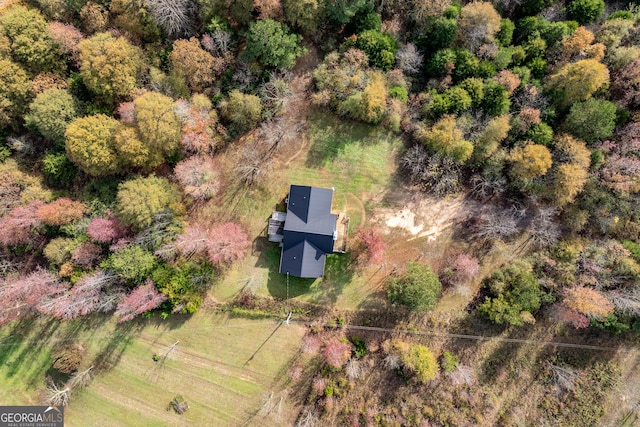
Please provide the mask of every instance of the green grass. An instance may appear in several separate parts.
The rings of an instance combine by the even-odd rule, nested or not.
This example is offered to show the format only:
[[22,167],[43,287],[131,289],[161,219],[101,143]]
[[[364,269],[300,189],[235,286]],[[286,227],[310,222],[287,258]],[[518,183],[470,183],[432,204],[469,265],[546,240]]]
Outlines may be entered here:
[[[304,329],[293,325],[279,326],[272,320],[233,319],[225,315],[202,311],[191,317],[176,316],[168,319],[142,319],[127,326],[117,325],[104,315],[62,323],[37,320],[24,325],[3,327],[0,345],[0,400],[5,404],[41,404],[46,375],[51,372],[50,352],[56,343],[71,340],[82,343],[87,350],[83,366],[96,366],[96,376],[90,385],[73,396],[65,415],[67,426],[182,425],[239,425],[258,422],[268,425],[279,425],[278,421],[257,415],[263,398],[272,388],[286,380],[286,370],[290,360],[297,354]],[[189,405],[189,409],[183,416],[165,410],[171,399],[180,393]],[[163,363],[152,361],[153,354],[163,355],[176,340],[180,342]],[[290,403],[285,402],[284,421],[291,424],[291,420]]]
[[[222,206],[211,209],[230,210],[242,222],[250,225],[254,246],[251,255],[234,265],[214,288],[213,293],[217,299],[228,300],[236,296],[244,286],[251,286],[260,294],[283,298],[287,295],[287,277],[279,273],[280,249],[276,244],[270,244],[262,237],[266,222],[277,202],[285,196],[290,184],[309,185],[335,189],[333,205],[334,211],[346,211],[350,219],[351,228],[366,222],[368,201],[389,189],[396,162],[395,153],[402,145],[399,137],[378,127],[346,121],[329,113],[315,111],[309,118],[308,148],[281,171],[274,171],[264,189],[243,191],[239,194],[227,195]],[[356,308],[366,296],[364,279],[354,275],[348,265],[349,254],[328,256],[325,278],[316,280],[289,278],[289,297],[296,297],[302,300],[324,304],[333,303],[346,307]]]

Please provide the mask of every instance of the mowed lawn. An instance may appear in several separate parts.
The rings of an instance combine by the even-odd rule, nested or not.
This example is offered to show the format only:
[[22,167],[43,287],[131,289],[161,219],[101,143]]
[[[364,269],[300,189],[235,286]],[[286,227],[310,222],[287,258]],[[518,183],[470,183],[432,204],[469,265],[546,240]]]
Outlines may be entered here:
[[[226,198],[232,206],[235,218],[249,226],[253,243],[251,255],[236,263],[213,289],[213,295],[220,300],[229,300],[235,296],[245,287],[250,287],[259,294],[283,298],[287,296],[286,277],[278,273],[280,254],[279,245],[266,242],[265,231],[267,221],[276,205],[286,194],[290,184],[309,185],[335,189],[333,205],[334,211],[346,211],[350,219],[351,230],[360,225],[366,225],[369,202],[375,198],[379,200],[390,189],[397,161],[396,157],[403,144],[397,135],[380,128],[344,120],[332,114],[315,111],[309,118],[309,128],[306,135],[300,137],[307,142],[294,158],[280,159],[278,167],[272,171],[264,188],[245,192]],[[352,275],[348,255],[331,255],[327,261],[326,277],[322,280],[289,279],[289,296],[316,303],[336,303],[340,306],[355,308],[365,296],[363,278]]]
[[[279,416],[267,416],[259,412],[265,396],[286,386],[288,364],[298,354],[304,330],[301,326],[279,324],[269,320],[236,319],[203,310],[190,318],[176,316],[168,319],[144,319],[122,327],[102,315],[92,319],[59,323],[39,320],[23,327],[6,327],[0,334],[0,401],[4,404],[41,404],[45,378],[51,367],[50,350],[64,340],[82,343],[88,351],[82,367],[95,366],[96,374],[91,384],[73,396],[65,412],[66,426],[115,426],[214,425],[218,426],[291,424],[297,415],[294,406],[285,399]],[[188,411],[181,415],[165,410],[175,395],[181,395],[189,405]],[[154,353],[162,357],[175,342],[179,342],[164,361],[153,361]]]

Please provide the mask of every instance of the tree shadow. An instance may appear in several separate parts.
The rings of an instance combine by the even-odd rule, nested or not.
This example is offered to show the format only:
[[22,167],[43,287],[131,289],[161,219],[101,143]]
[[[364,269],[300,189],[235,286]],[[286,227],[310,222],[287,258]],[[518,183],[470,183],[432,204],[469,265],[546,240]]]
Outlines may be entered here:
[[105,372],[111,370],[117,365],[126,349],[135,337],[143,328],[142,323],[132,322],[119,325],[106,343],[95,356],[92,364],[95,372]]

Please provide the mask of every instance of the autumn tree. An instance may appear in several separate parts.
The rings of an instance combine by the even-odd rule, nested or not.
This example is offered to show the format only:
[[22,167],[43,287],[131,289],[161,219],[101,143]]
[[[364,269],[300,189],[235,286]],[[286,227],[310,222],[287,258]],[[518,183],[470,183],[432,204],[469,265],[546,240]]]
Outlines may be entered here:
[[249,61],[257,61],[266,66],[288,69],[294,66],[296,58],[302,56],[306,52],[306,48],[300,46],[301,38],[299,35],[289,33],[289,28],[285,25],[270,19],[264,19],[259,21],[250,23],[248,32],[246,36],[247,40],[247,46],[240,56]]
[[236,132],[241,133],[245,132],[255,127],[262,117],[262,105],[260,99],[256,95],[246,94],[234,89],[229,94],[229,98],[221,103],[220,107],[223,117],[229,121]]
[[555,148],[555,156],[559,164],[552,173],[553,184],[550,188],[550,198],[559,206],[563,206],[574,201],[576,197],[583,189],[587,181],[589,167],[591,163],[591,153],[583,142],[563,133],[557,137],[554,142]]
[[220,169],[216,162],[210,157],[193,156],[184,160],[175,165],[174,174],[184,192],[196,200],[204,200],[209,199],[217,195],[222,186]]
[[387,102],[387,91],[382,74],[376,72],[371,74],[368,82],[363,91],[359,91],[348,97],[338,106],[338,113],[355,119],[374,124],[378,123],[382,120]]
[[439,366],[435,356],[428,347],[422,345],[414,344],[403,350],[401,355],[401,359],[405,369],[416,376],[421,383],[427,383],[436,378],[439,370]]
[[135,120],[140,140],[143,144],[144,148],[148,154],[144,165],[148,167],[154,167],[162,163],[166,157],[172,154],[177,150],[181,136],[181,124],[174,110],[174,103],[172,99],[166,96],[156,92],[148,92],[134,100]]
[[582,314],[575,310],[570,308],[563,304],[555,304],[551,306],[549,313],[552,319],[572,326],[577,329],[580,329],[588,327],[590,322],[588,318]]
[[81,202],[75,201],[65,197],[63,197],[42,206],[36,211],[36,216],[45,224],[53,226],[58,226],[74,222],[82,218],[87,209],[87,207]]
[[598,89],[609,83],[609,71],[605,65],[593,59],[587,59],[567,64],[554,74],[550,76],[546,87],[557,94],[560,106],[567,107],[577,101],[585,101],[591,97]]
[[110,175],[118,171],[120,167],[120,159],[114,144],[115,134],[120,125],[117,120],[102,114],[99,114],[76,119],[68,125],[65,134],[66,142],[65,146],[67,155],[71,161],[87,174],[94,176]]
[[80,11],[80,18],[82,21],[82,26],[87,33],[91,34],[104,31],[107,28],[109,17],[108,11],[101,5],[92,1],[87,1]]
[[137,77],[142,67],[142,54],[138,48],[132,45],[123,37],[115,38],[108,33],[98,33],[92,37],[84,40],[79,43],[80,74],[85,85],[94,93],[109,102],[113,102],[115,98],[127,96],[136,86]]
[[405,306],[411,310],[420,311],[427,311],[434,308],[440,295],[441,289],[441,285],[438,278],[428,266],[414,262],[407,263],[406,271],[403,274],[389,278],[386,285],[386,290],[387,296],[392,303]]
[[463,163],[470,158],[473,151],[473,145],[468,141],[463,138],[463,133],[457,128],[456,123],[455,116],[449,115],[439,119],[430,129],[418,128],[416,134],[416,138],[432,151],[438,153],[449,156],[459,163]]
[[71,252],[71,261],[73,265],[83,268],[90,268],[94,267],[97,262],[102,256],[102,248],[94,243],[89,242],[85,242],[76,248]]
[[475,51],[483,44],[492,42],[497,34],[500,30],[501,22],[501,18],[494,8],[491,3],[475,1],[464,6],[460,11],[459,34],[460,39],[470,50]]
[[514,148],[509,156],[512,163],[511,173],[517,178],[525,180],[529,180],[535,177],[542,176],[548,171],[552,164],[552,158],[551,153],[547,147],[529,142],[523,146]]
[[563,302],[567,307],[576,311],[590,318],[602,321],[610,314],[614,312],[614,306],[608,299],[595,289],[582,286],[575,286],[565,290],[564,295]]
[[533,273],[531,265],[523,261],[517,261],[506,265],[494,273],[486,280],[485,285],[489,290],[491,294],[478,308],[479,313],[499,324],[507,323],[513,325],[521,325],[535,321],[532,315],[541,305],[541,293],[538,280]]
[[53,363],[53,367],[64,374],[70,374],[78,370],[79,368],[85,353],[84,347],[79,344],[75,343],[60,346],[52,352],[51,357]]
[[39,94],[29,106],[30,111],[25,117],[26,124],[35,128],[42,136],[51,141],[58,143],[63,143],[67,125],[74,120],[78,114],[76,103],[68,91],[60,89],[49,89]]
[[223,58],[217,58],[212,55],[201,47],[200,41],[197,38],[193,37],[188,40],[176,40],[173,44],[173,49],[169,57],[172,67],[178,74],[184,78],[192,91],[197,92],[201,92],[209,88],[213,85],[216,75],[220,74],[223,70],[224,62]]
[[180,194],[176,188],[165,179],[152,175],[147,177],[134,178],[119,184],[117,196],[116,215],[123,223],[130,226],[135,230],[139,230],[152,224],[155,216],[166,210],[171,210],[174,214],[179,215],[185,211],[180,199]]
[[491,156],[499,147],[501,142],[506,139],[511,128],[509,115],[504,115],[492,118],[491,118],[474,141],[473,159],[479,161],[483,161]]
[[16,119],[22,116],[28,105],[31,95],[30,90],[31,84],[25,71],[18,65],[8,60],[0,59],[0,130],[13,124],[17,126]]
[[59,66],[59,53],[48,30],[47,20],[38,11],[21,5],[16,5],[4,11],[0,18],[0,34],[4,34],[10,40],[12,57],[18,62],[24,64],[26,68],[35,73],[54,69]]
[[161,31],[146,7],[143,0],[112,0],[110,3],[110,10],[114,26],[119,29],[125,31],[131,35],[133,39],[146,43],[158,42],[161,36]]
[[209,100],[205,95],[194,95],[191,102],[184,100],[178,100],[175,104],[175,110],[176,115],[182,124],[182,136],[180,142],[182,149],[189,154],[195,154],[210,155],[223,143],[226,130],[218,121],[218,117]]
[[140,285],[130,292],[117,306],[115,313],[119,318],[118,322],[120,323],[132,320],[136,316],[151,310],[157,307],[162,303],[167,300],[166,296],[156,290],[154,283],[148,279],[144,284]]

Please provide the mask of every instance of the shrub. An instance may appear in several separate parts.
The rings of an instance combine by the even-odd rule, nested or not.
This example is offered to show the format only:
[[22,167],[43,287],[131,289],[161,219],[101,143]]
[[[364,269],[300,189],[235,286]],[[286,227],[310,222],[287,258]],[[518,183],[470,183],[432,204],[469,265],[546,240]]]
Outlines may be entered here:
[[399,276],[389,278],[387,282],[386,289],[387,296],[392,303],[403,305],[411,310],[420,311],[427,311],[434,308],[440,295],[441,289],[441,285],[437,277],[429,267],[415,262],[409,262],[407,266],[405,273]]
[[453,353],[448,351],[444,351],[442,355],[440,365],[445,373],[449,373],[453,372],[458,366],[459,362],[458,357]]
[[53,186],[68,187],[72,183],[76,176],[77,172],[77,168],[69,160],[65,154],[61,152],[57,153],[47,153],[43,158],[42,163],[43,173],[44,173],[48,183]]
[[53,367],[63,374],[71,374],[76,371],[77,371],[80,366],[85,353],[85,350],[83,346],[79,344],[73,344],[69,345],[65,345],[53,351],[50,358],[53,360]]
[[392,86],[389,90],[389,96],[391,97],[400,99],[402,102],[406,103],[408,100],[408,94],[407,90],[404,86],[396,85],[397,86]]
[[351,343],[345,340],[341,340],[336,338],[331,338],[325,345],[322,351],[322,354],[325,360],[332,368],[339,369],[348,361],[351,355],[352,347]]

